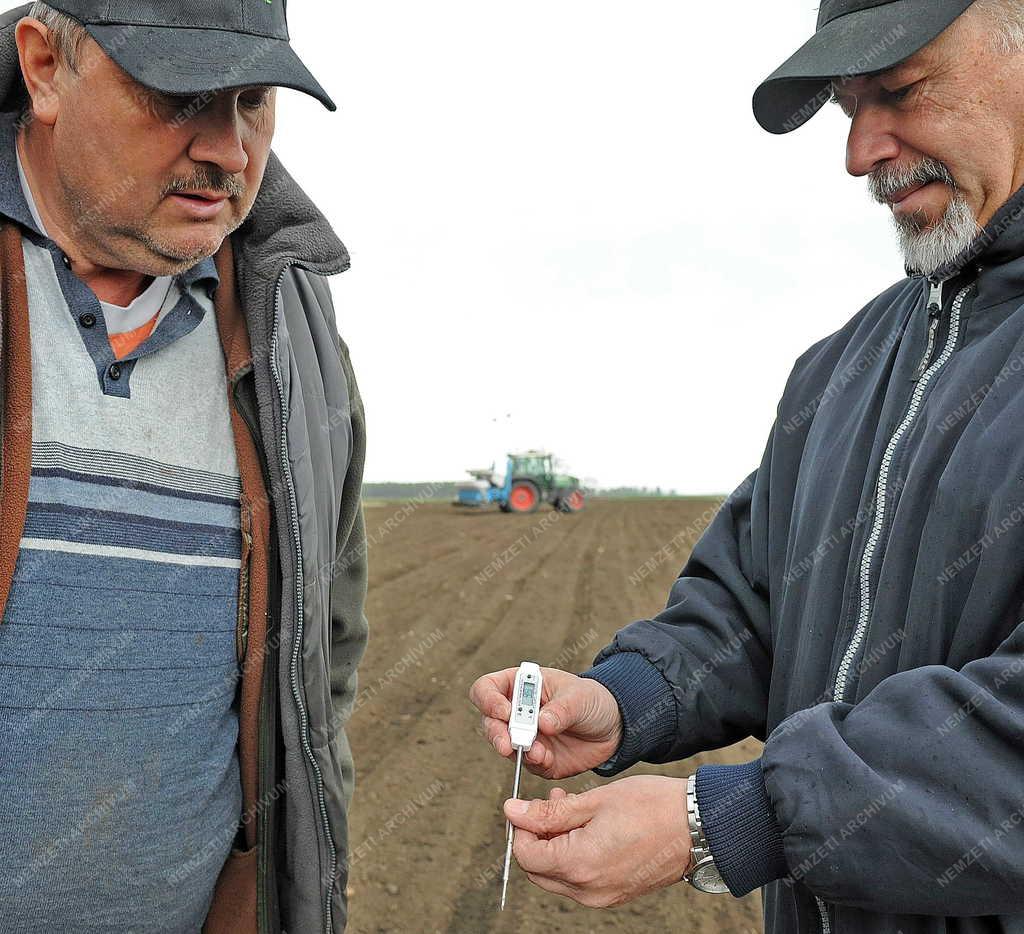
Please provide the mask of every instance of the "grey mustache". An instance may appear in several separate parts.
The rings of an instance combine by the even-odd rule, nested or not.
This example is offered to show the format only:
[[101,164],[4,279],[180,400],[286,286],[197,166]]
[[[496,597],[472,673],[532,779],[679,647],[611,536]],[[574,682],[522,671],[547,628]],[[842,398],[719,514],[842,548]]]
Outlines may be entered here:
[[873,198],[880,203],[888,203],[895,194],[910,186],[917,184],[927,184],[931,182],[944,182],[956,191],[957,187],[951,173],[945,166],[935,160],[927,159],[911,169],[883,167],[870,175],[868,181],[870,192]]

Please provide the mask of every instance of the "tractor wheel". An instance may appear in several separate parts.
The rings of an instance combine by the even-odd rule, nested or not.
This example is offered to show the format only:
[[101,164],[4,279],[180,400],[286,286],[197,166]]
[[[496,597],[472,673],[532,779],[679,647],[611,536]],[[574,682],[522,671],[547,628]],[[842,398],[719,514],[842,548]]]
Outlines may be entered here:
[[559,509],[564,512],[571,513],[577,513],[581,511],[585,504],[584,495],[582,491],[577,489],[573,491],[559,500]]
[[509,511],[522,514],[536,512],[540,502],[540,493],[536,484],[528,480],[521,480],[513,482],[508,498]]

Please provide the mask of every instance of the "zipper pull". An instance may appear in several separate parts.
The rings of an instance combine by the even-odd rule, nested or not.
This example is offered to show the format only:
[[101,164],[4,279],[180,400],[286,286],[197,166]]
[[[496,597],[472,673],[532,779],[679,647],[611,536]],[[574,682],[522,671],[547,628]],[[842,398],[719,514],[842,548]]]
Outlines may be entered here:
[[915,382],[921,378],[928,368],[934,348],[942,311],[942,292],[944,282],[930,282],[930,290],[927,308],[929,323],[927,344],[925,352],[914,373],[911,381]]

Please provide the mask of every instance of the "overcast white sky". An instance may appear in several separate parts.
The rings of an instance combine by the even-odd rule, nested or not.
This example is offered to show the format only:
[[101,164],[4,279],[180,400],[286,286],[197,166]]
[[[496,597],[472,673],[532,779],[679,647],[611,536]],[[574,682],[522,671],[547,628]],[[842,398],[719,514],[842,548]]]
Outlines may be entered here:
[[369,443],[367,480],[456,479],[518,447],[549,447],[577,474],[601,485],[647,485],[698,493],[730,491],[758,462],[791,364],[806,347],[834,330],[904,272],[886,208],[871,202],[864,179],[852,179],[843,168],[847,121],[833,105],[795,133],[776,137],[759,129],[749,103],[755,86],[813,32],[817,9],[809,4],[686,5],[675,0],[522,0],[513,4],[460,0],[381,0],[337,5],[294,0],[289,6],[293,45],[341,108],[334,114],[294,90],[279,91],[276,153],[325,213],[352,253],[352,270],[332,279],[340,332],[350,347],[367,408]]

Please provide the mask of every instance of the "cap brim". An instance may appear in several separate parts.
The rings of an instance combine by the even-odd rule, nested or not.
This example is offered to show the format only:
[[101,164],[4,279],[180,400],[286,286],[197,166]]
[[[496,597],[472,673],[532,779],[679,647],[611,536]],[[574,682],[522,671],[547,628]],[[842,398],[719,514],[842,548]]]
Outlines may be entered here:
[[936,37],[970,6],[973,0],[952,0],[945,2],[930,0],[896,0],[842,15],[824,26],[758,87],[753,96],[753,110],[758,123],[767,131],[777,134],[790,132],[809,120],[831,96],[830,82],[834,77],[873,74],[890,68],[917,52]]
[[86,29],[111,59],[139,83],[154,90],[175,95],[195,94],[251,85],[283,86],[306,93],[321,101],[328,110],[336,112],[337,106],[301,61],[287,40],[230,32],[225,30],[141,25],[108,24],[104,25],[85,25]]

